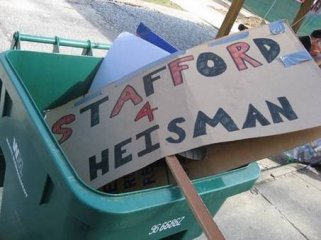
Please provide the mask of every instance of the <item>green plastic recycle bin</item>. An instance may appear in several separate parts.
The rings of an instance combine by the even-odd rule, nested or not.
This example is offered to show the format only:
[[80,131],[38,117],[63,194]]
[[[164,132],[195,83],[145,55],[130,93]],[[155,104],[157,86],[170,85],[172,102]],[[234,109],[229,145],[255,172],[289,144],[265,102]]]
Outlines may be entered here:
[[[193,239],[201,234],[201,230],[180,190],[177,186],[171,185],[119,194],[109,194],[91,188],[81,181],[51,133],[42,115],[42,111],[50,106],[64,102],[81,95],[87,91],[102,58],[16,50],[10,50],[0,54],[0,161],[5,169],[4,180],[0,182],[4,185],[0,215],[0,239],[55,239],[164,239]],[[254,184],[260,173],[259,167],[255,162],[246,166],[225,173],[192,180],[193,184],[213,216],[228,197],[249,190]]]

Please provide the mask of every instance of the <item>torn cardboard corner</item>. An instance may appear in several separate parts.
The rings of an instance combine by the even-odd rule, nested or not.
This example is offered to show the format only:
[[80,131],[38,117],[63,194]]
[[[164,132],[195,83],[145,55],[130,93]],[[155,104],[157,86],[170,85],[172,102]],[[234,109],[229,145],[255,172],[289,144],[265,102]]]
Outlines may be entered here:
[[203,160],[188,163],[194,176],[209,175],[248,163],[315,139],[321,136],[319,131],[306,130],[321,126],[321,116],[320,112],[321,98],[319,91],[321,87],[321,72],[312,60],[296,61],[296,64],[285,67],[280,57],[305,50],[290,28],[282,22],[283,26],[285,30],[277,34],[272,34],[268,25],[242,32],[192,48],[183,53],[174,54],[147,66],[124,78],[120,82],[111,84],[102,89],[98,95],[81,97],[48,112],[46,119],[74,168],[86,183],[94,188],[98,188],[121,177],[143,168],[164,157],[208,145],[208,156]]

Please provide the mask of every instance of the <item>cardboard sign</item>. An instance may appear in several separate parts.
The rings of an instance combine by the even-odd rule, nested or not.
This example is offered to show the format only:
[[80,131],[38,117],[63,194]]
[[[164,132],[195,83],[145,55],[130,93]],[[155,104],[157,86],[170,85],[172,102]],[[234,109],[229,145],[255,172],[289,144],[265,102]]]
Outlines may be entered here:
[[[236,34],[192,48],[183,54],[172,55],[153,64],[118,83],[112,84],[95,94],[76,99],[48,113],[47,120],[62,147],[80,176],[91,186],[98,188],[113,180],[142,168],[165,156],[206,145],[217,143],[272,136],[321,126],[321,116],[319,109],[321,98],[319,91],[321,84],[321,73],[290,29],[283,22],[278,25],[269,25]],[[231,162],[228,166],[240,164]],[[194,163],[202,165],[200,160]]]
[[[315,128],[278,135],[237,141],[214,144],[203,147],[206,152],[206,156],[202,161],[198,161],[182,158],[180,162],[188,175],[190,179],[197,179],[203,177],[210,176],[246,165],[247,164],[254,161],[283,152],[292,148],[314,140],[321,137],[321,127]],[[166,164],[162,161],[158,161],[144,168],[116,180],[104,186],[101,190],[105,192],[114,193],[121,193],[157,187],[176,183],[171,173],[167,168]]]

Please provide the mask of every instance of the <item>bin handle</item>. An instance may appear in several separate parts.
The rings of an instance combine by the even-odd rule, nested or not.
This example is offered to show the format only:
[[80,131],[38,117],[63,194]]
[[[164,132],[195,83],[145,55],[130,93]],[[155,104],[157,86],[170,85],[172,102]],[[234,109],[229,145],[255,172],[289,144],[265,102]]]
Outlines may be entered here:
[[57,36],[53,37],[45,37],[25,34],[21,33],[18,31],[13,34],[13,37],[11,45],[11,49],[14,50],[20,50],[21,48],[21,42],[23,41],[40,43],[47,44],[53,44],[54,47],[52,52],[59,53],[59,50],[60,46],[72,47],[77,48],[82,48],[83,50],[82,55],[92,56],[93,54],[92,48],[93,49],[109,50],[111,46],[111,44],[106,44],[93,42],[89,40],[85,41],[74,40],[70,39],[61,38]]

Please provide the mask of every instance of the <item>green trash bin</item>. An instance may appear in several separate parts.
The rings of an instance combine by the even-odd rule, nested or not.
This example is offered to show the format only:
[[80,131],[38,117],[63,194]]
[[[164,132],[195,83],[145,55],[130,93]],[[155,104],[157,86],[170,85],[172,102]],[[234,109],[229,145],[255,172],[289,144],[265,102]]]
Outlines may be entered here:
[[[127,193],[113,194],[106,193],[93,189],[82,182],[55,140],[43,118],[43,110],[61,104],[86,92],[102,59],[97,57],[79,56],[17,50],[0,53],[0,160],[5,163],[5,177],[3,183],[3,192],[0,216],[0,239],[55,239],[153,239],[171,238],[176,239],[193,239],[201,234],[201,229],[197,223],[180,190],[177,186],[169,185]],[[193,180],[194,185],[213,216],[228,197],[248,190],[252,187],[259,175],[260,171],[256,162],[241,168],[217,175]]]

